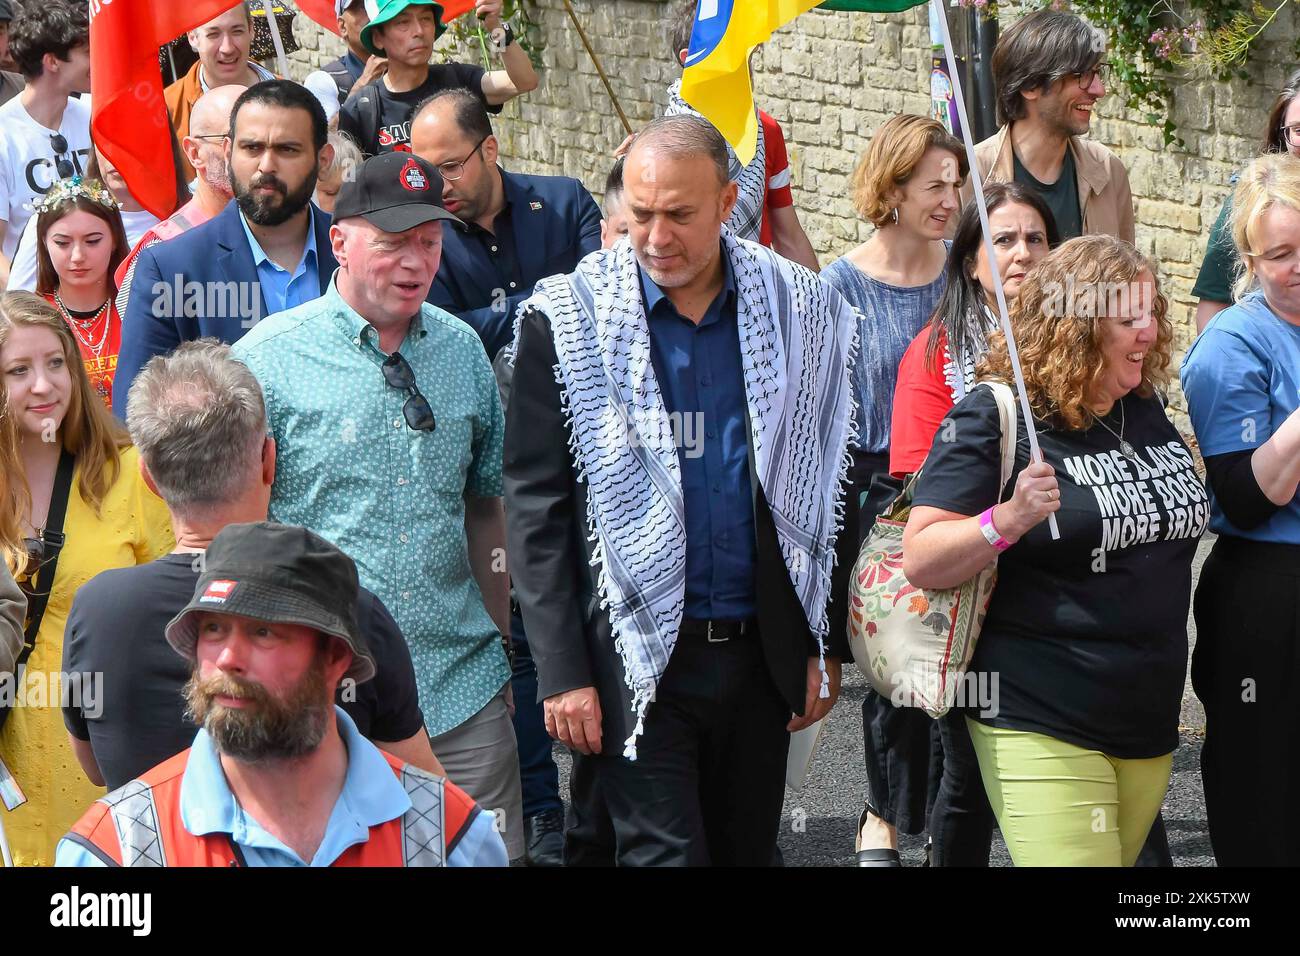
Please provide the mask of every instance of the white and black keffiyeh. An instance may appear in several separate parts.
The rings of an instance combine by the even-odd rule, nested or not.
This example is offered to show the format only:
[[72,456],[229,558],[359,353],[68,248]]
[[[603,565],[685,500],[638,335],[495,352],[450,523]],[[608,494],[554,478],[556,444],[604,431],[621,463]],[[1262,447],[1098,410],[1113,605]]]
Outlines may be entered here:
[[[682,477],[674,433],[654,371],[637,261],[628,240],[584,258],[572,275],[544,278],[518,310],[515,327],[533,306],[548,316],[558,359],[555,378],[561,387],[576,470],[587,485],[588,513],[601,606],[607,608],[637,719],[623,755],[636,760],[636,740],[676,642],[685,604],[686,532]],[[823,696],[827,695],[824,656],[835,540],[843,521],[840,493],[847,476],[855,410],[849,370],[857,349],[858,313],[811,272],[754,243],[723,236],[723,246],[734,273],[743,370],[755,471],[771,511],[784,562],[823,656]]]
[[[762,221],[768,187],[763,127],[760,120],[758,124],[757,144],[754,157],[747,166],[742,167],[734,149],[728,144],[729,165],[729,179],[738,183],[738,199],[726,226],[739,238],[756,242],[760,240]],[[686,102],[680,95],[680,79],[669,89],[669,104],[664,115],[677,115],[686,114],[704,118],[701,114]]]

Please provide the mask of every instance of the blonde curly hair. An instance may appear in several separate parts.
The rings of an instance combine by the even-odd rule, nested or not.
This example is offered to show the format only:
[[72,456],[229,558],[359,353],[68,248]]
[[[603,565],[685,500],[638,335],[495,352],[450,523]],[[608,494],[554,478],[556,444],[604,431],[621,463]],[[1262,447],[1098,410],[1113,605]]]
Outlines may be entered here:
[[[1152,315],[1157,324],[1157,340],[1145,356],[1138,395],[1148,397],[1168,382],[1173,335],[1166,298],[1162,294],[1154,265],[1128,243],[1105,235],[1072,238],[1040,261],[1025,279],[1009,314],[1030,404],[1036,417],[1059,429],[1084,430],[1094,420],[1088,406],[1095,398],[1105,372],[1102,320],[1142,298],[1135,288],[1139,277],[1148,273],[1153,284]],[[1005,337],[1000,329],[989,335],[990,349],[977,368],[978,377],[1014,381]]]

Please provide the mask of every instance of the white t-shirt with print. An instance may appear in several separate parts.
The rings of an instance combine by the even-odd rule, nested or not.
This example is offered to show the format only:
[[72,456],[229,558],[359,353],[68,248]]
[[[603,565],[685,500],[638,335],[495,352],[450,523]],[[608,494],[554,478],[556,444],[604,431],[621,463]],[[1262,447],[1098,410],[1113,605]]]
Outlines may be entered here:
[[[26,224],[33,214],[33,204],[44,195],[58,178],[56,159],[51,140],[55,132],[35,121],[25,109],[20,95],[0,106],[0,218],[8,223],[1,251],[6,259],[12,259]],[[64,156],[71,161],[76,173],[83,174],[90,155],[90,107],[88,99],[69,99],[58,131],[67,141],[70,151]]]

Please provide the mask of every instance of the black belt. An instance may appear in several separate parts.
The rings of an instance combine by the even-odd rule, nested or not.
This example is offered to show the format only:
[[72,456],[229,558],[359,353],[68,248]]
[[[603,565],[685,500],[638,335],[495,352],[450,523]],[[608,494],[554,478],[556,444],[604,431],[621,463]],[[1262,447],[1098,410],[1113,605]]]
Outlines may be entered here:
[[753,618],[741,621],[731,620],[710,620],[683,618],[679,631],[680,637],[693,638],[702,638],[711,643],[722,643],[737,638],[754,636],[758,630],[758,622]]

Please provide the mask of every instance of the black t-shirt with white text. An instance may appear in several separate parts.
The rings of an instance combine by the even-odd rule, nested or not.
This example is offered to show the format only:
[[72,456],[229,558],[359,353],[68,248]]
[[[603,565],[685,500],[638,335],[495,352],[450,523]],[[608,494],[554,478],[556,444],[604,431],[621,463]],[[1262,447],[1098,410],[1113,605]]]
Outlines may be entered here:
[[[77,592],[65,630],[63,669],[66,674],[103,675],[88,682],[98,693],[70,695],[63,708],[65,726],[76,738],[89,741],[109,789],[116,789],[191,745],[197,729],[186,717],[182,691],[192,667],[165,640],[165,627],[190,602],[199,576],[195,554],[170,554],[144,565],[101,572]],[[358,603],[359,632],[376,661],[376,677],[349,688],[342,684],[336,701],[369,739],[393,742],[407,740],[424,726],[409,649],[394,619],[375,595],[362,588]]]
[[[1036,732],[1122,759],[1152,758],[1172,752],[1178,745],[1177,725],[1185,678],[1192,558],[1209,518],[1208,495],[1193,466],[1193,457],[1166,416],[1159,400],[1128,394],[1102,420],[1136,448],[1136,460],[1122,455],[1118,438],[1096,422],[1083,431],[1058,430],[1038,421],[1040,447],[1046,461],[1054,467],[1061,494],[1060,540],[1053,541],[1045,520],[998,557],[998,579],[970,669],[991,690],[996,679],[996,716],[967,715],[998,727]],[[1001,429],[995,398],[987,388],[976,388],[954,408],[939,430],[917,484],[914,504],[976,516],[998,501]],[[1029,447],[1023,416],[1019,416],[1015,476],[1029,463]],[[1014,474],[1003,499],[1014,489]]]
[[[426,81],[413,90],[397,93],[389,90],[382,77],[346,101],[340,112],[339,129],[354,138],[367,156],[396,151],[410,152],[410,128],[412,115],[416,107],[430,96],[451,89],[467,89],[479,96],[488,112],[501,113],[501,105],[489,105],[482,92],[482,82],[485,72],[482,67],[461,63],[430,64]],[[373,136],[367,136],[364,115],[374,105],[361,102],[367,96],[378,99],[378,124]]]

